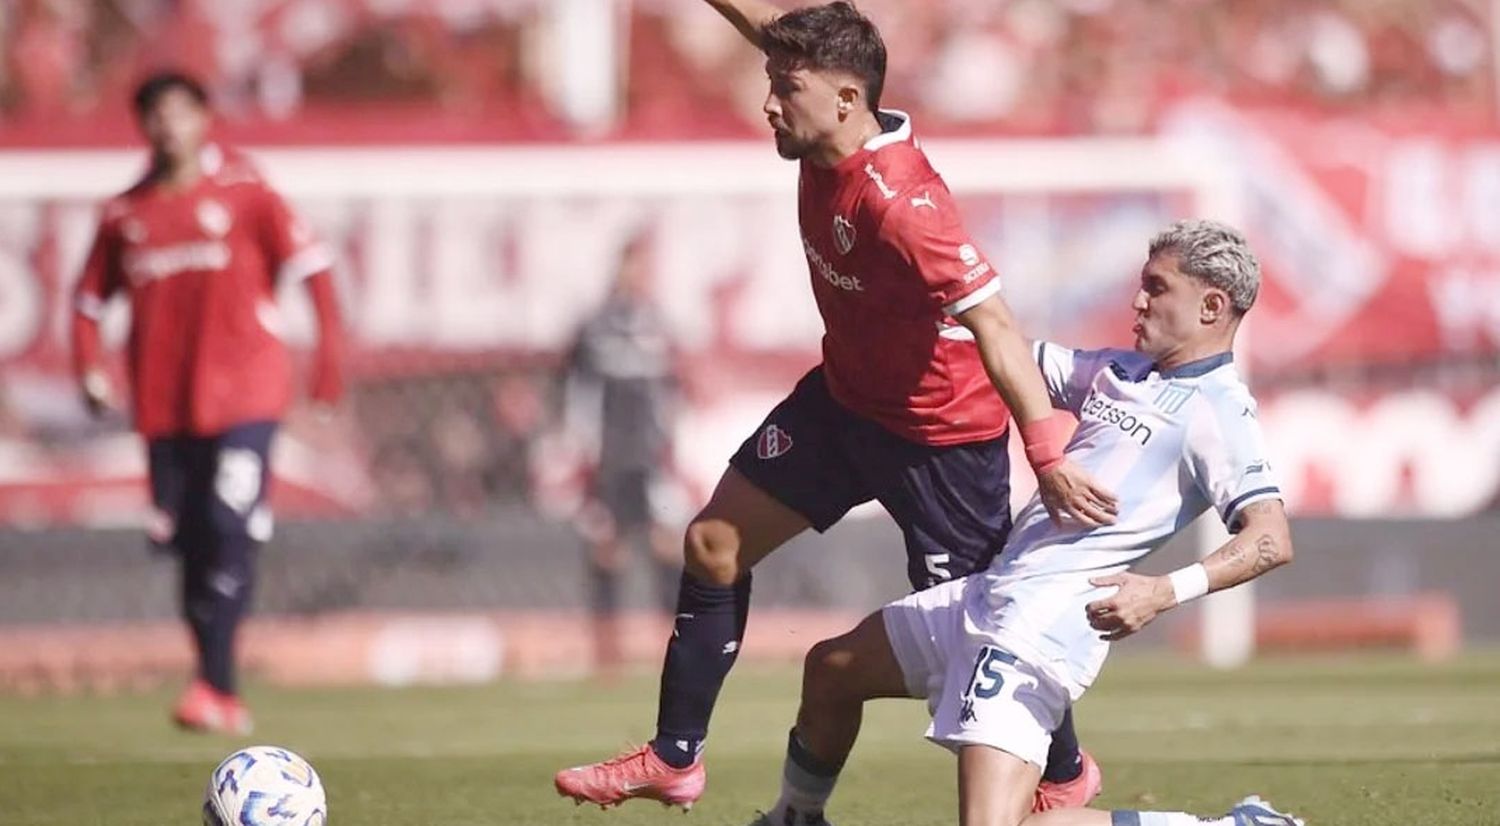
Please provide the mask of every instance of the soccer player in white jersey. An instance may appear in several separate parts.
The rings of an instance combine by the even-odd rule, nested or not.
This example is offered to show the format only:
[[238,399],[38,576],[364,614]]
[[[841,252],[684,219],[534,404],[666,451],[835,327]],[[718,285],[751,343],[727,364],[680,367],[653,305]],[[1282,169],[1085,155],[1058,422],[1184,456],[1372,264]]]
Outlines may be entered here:
[[[1053,522],[1035,498],[1024,508],[1003,551],[985,571],[941,584],[894,602],[843,636],[821,642],[808,654],[796,727],[806,754],[788,753],[780,800],[756,822],[764,826],[819,826],[838,774],[858,735],[863,701],[881,697],[926,697],[933,716],[927,738],[958,753],[960,824],[974,826],[1288,826],[1301,822],[1251,797],[1223,816],[1206,819],[1183,813],[1063,809],[1028,814],[1055,723],[1095,680],[1112,642],[1134,633],[1164,611],[1208,593],[1243,583],[1291,560],[1293,551],[1281,497],[1264,449],[1254,401],[1236,370],[1231,354],[1234,334],[1256,298],[1259,266],[1240,232],[1217,222],[1187,221],[1172,226],[1153,239],[1135,299],[1135,350],[1080,351],[1041,341],[1032,345],[1053,403],[1080,418],[1065,455],[1119,495],[1118,519],[1108,527]],[[1235,535],[1204,560],[1159,578],[1128,570],[1211,506]]]

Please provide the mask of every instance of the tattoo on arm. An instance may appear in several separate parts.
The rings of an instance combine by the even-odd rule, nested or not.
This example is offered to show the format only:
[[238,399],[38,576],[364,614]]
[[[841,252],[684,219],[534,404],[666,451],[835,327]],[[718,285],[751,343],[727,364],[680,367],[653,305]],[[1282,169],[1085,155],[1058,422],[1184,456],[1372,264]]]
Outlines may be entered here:
[[1242,539],[1237,537],[1222,548],[1218,553],[1223,555],[1219,558],[1229,567],[1236,570],[1242,567],[1249,553],[1249,549],[1244,544]]
[[1238,571],[1245,567],[1245,558],[1251,555],[1242,538],[1236,537],[1223,547],[1202,560],[1211,564],[1216,562],[1231,571]]
[[1291,559],[1292,546],[1285,530],[1285,522],[1279,500],[1270,500],[1251,504],[1244,509],[1240,524],[1245,529],[1202,560],[1208,571],[1212,591],[1232,587],[1255,578]]
[[1229,580],[1215,587],[1229,587],[1259,576],[1280,564],[1281,558],[1277,541],[1271,533],[1263,533],[1252,542],[1248,537],[1240,536],[1234,538],[1202,561],[1209,566],[1211,571],[1217,571]]
[[1278,554],[1275,540],[1268,534],[1263,534],[1256,542],[1256,559],[1251,574],[1257,576],[1269,570],[1278,564]]

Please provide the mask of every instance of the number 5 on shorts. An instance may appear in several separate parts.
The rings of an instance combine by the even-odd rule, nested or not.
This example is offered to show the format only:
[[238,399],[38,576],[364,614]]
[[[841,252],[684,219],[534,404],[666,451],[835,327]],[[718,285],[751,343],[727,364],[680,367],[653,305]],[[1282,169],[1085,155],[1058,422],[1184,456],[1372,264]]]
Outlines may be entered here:
[[945,567],[950,560],[950,555],[946,553],[929,553],[924,556],[925,567],[929,575],[925,584],[927,588],[946,581],[952,578],[950,573]]
[[996,668],[999,663],[1014,664],[1017,660],[1012,654],[997,647],[986,645],[981,648],[976,659],[969,686],[968,695],[980,699],[989,699],[998,695],[1004,683],[1003,677]]

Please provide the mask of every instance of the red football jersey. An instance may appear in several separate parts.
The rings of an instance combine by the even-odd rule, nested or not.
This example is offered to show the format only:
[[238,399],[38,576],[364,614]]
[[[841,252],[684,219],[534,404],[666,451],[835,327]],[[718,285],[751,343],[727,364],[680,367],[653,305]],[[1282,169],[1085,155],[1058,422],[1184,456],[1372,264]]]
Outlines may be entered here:
[[78,312],[97,319],[106,300],[121,290],[129,295],[131,323],[127,355],[136,427],[146,437],[216,434],[239,423],[281,419],[291,399],[291,368],[288,354],[279,337],[275,291],[279,283],[298,280],[330,268],[329,250],[319,244],[245,158],[210,146],[205,152],[204,177],[186,190],[174,191],[143,182],[105,204],[99,229],[75,294]]
[[912,137],[910,119],[900,112],[881,112],[882,123],[889,128],[831,170],[803,161],[799,186],[799,221],[816,300],[826,328],[822,343],[825,372],[832,395],[846,407],[915,442],[937,445],[971,442],[996,437],[1005,430],[1009,414],[985,371],[971,334],[952,317],[1000,291],[998,275],[968,235],[948,189]]

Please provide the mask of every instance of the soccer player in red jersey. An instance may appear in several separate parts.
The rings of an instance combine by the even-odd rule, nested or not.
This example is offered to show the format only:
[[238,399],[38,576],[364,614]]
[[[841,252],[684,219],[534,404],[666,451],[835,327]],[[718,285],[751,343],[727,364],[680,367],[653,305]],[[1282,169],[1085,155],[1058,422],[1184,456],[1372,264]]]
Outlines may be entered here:
[[236,692],[233,649],[236,630],[250,602],[255,548],[269,537],[272,523],[267,500],[271,438],[291,399],[291,362],[280,337],[275,295],[278,285],[301,281],[309,291],[320,329],[311,398],[330,405],[340,397],[342,335],[328,249],[319,244],[246,159],[209,141],[212,116],[200,82],[181,73],[165,72],[146,78],[134,96],[134,109],[152,155],[144,179],[104,205],[98,232],[76,290],[72,339],[75,371],[87,406],[97,414],[116,405],[117,395],[105,369],[98,324],[105,302],[121,292],[130,300],[131,318],[127,357],[134,425],[146,441],[154,510],[148,530],[152,541],[175,550],[182,562],[182,610],[196,646],[197,674],[174,708],[174,719],[185,728],[248,733],[252,718]]
[[[966,232],[948,189],[921,152],[906,114],[878,108],[887,55],[877,29],[848,3],[836,2],[785,12],[757,0],[707,0],[765,55],[770,87],[764,108],[780,156],[800,162],[799,220],[815,298],[824,321],[823,363],[808,374],[736,453],[708,503],[685,532],[685,565],[675,625],[663,669],[656,738],[646,746],[600,763],[563,770],[554,779],[559,794],[608,806],[638,796],[687,807],[701,795],[706,779],[700,756],[712,707],[739,648],[747,619],[752,566],[809,526],[823,532],[856,504],[877,499],[901,526],[908,550],[908,577],[915,590],[985,569],[1010,531],[1007,437],[1013,415],[1051,517],[1088,527],[1111,523],[1116,500],[1062,455],[1071,427],[1054,413],[1036,364],[1000,292],[1000,278]],[[1070,717],[1057,730],[1036,806],[1080,805],[1099,792],[1098,769],[1078,749]],[[787,767],[802,788],[836,776],[840,766],[821,765],[791,731]]]

